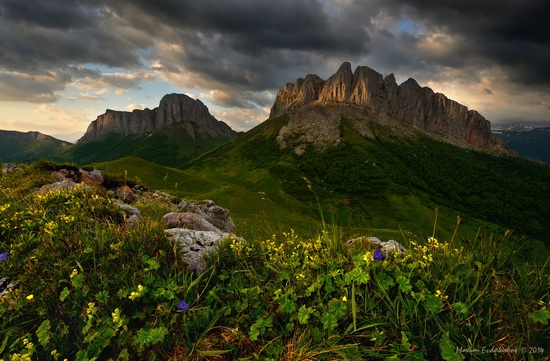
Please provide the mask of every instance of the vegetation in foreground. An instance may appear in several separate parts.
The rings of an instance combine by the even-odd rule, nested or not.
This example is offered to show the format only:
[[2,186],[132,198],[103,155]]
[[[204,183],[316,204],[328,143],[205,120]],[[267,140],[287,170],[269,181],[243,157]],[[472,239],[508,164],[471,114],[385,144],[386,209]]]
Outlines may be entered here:
[[461,242],[453,236],[445,240],[405,238],[399,241],[410,251],[401,254],[377,252],[364,244],[346,245],[336,229],[322,226],[317,237],[304,238],[292,230],[269,239],[227,240],[209,260],[210,266],[201,276],[187,270],[179,260],[178,247],[167,240],[159,220],[169,206],[161,203],[139,204],[144,220],[133,227],[124,223],[103,188],[37,193],[35,188],[51,181],[49,164],[38,163],[18,173],[5,175],[0,179],[0,275],[19,284],[0,303],[0,359],[9,360],[52,359],[56,360],[135,359],[287,360],[442,359],[541,359],[549,356],[550,332],[550,280],[549,263],[534,265],[513,263],[513,250],[500,246],[507,235],[475,238]]

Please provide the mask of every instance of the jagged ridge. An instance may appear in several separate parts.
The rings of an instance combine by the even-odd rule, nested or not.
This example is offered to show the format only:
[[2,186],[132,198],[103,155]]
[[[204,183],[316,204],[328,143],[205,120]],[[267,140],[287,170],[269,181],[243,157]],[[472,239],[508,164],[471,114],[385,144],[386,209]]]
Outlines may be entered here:
[[196,139],[198,135],[227,138],[232,139],[238,134],[225,123],[218,120],[210,114],[208,109],[200,100],[191,98],[183,94],[168,94],[163,97],[158,107],[154,109],[134,110],[132,112],[108,110],[89,125],[85,134],[78,142],[85,143],[111,132],[125,134],[151,133],[178,123],[185,127],[191,138]]
[[[289,83],[278,92],[269,117],[275,117],[287,112],[293,113],[307,106],[324,106],[333,105],[354,108],[366,116],[385,122],[398,121],[404,122],[453,142],[472,145],[477,148],[491,149],[510,154],[515,154],[505,144],[491,134],[491,123],[475,110],[470,110],[465,106],[427,87],[421,87],[412,77],[398,86],[393,73],[385,77],[367,66],[359,66],[352,72],[350,62],[344,62],[336,73],[325,81],[318,76],[311,74],[299,79],[294,83]],[[302,129],[307,126],[302,120],[299,125]],[[285,133],[292,132],[288,128]]]

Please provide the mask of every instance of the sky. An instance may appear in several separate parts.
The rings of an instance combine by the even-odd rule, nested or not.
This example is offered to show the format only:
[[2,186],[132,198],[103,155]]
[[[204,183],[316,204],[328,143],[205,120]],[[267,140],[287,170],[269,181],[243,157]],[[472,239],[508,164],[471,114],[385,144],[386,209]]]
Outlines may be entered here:
[[184,93],[205,103],[213,115],[238,131],[245,131],[267,119],[277,91],[287,83],[311,73],[326,78],[335,73],[342,62],[349,61],[353,67],[366,65],[385,75],[394,73],[399,84],[411,77],[426,86],[478,111],[495,125],[519,122],[531,125],[550,125],[550,2],[545,0],[202,0],[0,0],[0,130],[37,131],[70,141],[80,138],[89,124],[107,109],[128,110],[157,107],[162,96],[169,93]]

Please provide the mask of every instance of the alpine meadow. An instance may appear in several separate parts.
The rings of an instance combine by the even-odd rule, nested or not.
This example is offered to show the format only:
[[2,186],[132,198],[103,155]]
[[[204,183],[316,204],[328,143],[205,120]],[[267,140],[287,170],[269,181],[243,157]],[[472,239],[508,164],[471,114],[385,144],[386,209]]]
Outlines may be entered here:
[[0,132],[2,171],[0,181],[0,360],[496,360],[541,360],[550,358],[550,165],[524,158],[491,132],[491,123],[477,112],[410,79],[398,84],[393,74],[385,76],[368,67],[344,63],[326,80],[312,73],[287,84],[278,91],[268,119],[246,132],[237,132],[213,116],[201,101],[182,94],[167,94],[156,108],[128,112],[108,110],[91,123],[80,141],[72,144],[38,133]]

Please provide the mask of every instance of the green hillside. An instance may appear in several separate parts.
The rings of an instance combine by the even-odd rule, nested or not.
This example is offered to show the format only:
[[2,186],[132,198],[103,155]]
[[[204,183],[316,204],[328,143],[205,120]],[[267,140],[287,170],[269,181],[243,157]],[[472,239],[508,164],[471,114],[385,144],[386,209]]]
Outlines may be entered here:
[[92,141],[82,144],[78,143],[67,151],[68,158],[80,164],[114,160],[127,156],[136,156],[162,165],[180,167],[187,162],[208,150],[213,148],[227,141],[227,139],[208,136],[206,135],[193,138],[184,127],[176,125],[162,129],[152,134],[128,134],[108,133]]
[[37,132],[21,132],[0,130],[0,162],[28,162],[42,159],[61,160],[63,159],[62,153],[72,144]]
[[[496,231],[501,234],[508,230],[531,237],[526,255],[536,253],[542,258],[548,256],[548,250],[537,252],[550,236],[550,169],[524,160],[494,156],[476,151],[463,149],[428,137],[420,132],[406,138],[394,135],[391,128],[373,123],[371,131],[377,136],[372,140],[362,137],[344,123],[341,130],[343,143],[322,153],[310,148],[301,156],[279,148],[274,137],[289,118],[283,116],[265,122],[244,135],[217,148],[195,159],[182,171],[161,168],[134,158],[98,165],[102,169],[120,173],[126,170],[129,177],[138,177],[148,186],[165,190],[181,197],[209,198],[230,209],[240,231],[249,236],[266,237],[274,228],[307,230],[315,228],[322,218],[328,223],[339,225],[346,235],[390,233],[395,238],[401,237],[400,230],[419,235],[431,235],[435,208],[439,209],[437,235],[449,237],[454,233],[459,215],[460,223],[458,237],[473,237],[479,232],[489,233]],[[167,173],[167,182],[165,186],[164,178]]]
[[[459,214],[462,218],[462,226],[472,222],[472,228],[478,228],[476,219],[484,219],[504,227],[541,239],[550,239],[550,168],[519,159],[499,157],[476,151],[463,149],[428,137],[420,133],[407,137],[393,135],[391,128],[373,123],[370,130],[376,135],[372,140],[361,136],[343,122],[341,144],[321,153],[310,148],[301,156],[279,148],[274,136],[288,119],[284,116],[266,122],[239,138],[194,160],[185,171],[207,179],[217,178],[248,186],[259,191],[264,191],[275,200],[292,199],[315,209],[317,196],[326,211],[333,214],[340,224],[381,228],[395,228],[401,225],[415,232],[427,231],[419,226],[433,216],[433,209],[438,207],[449,215],[449,231],[454,218]],[[312,188],[310,192],[304,177],[311,182]]]

